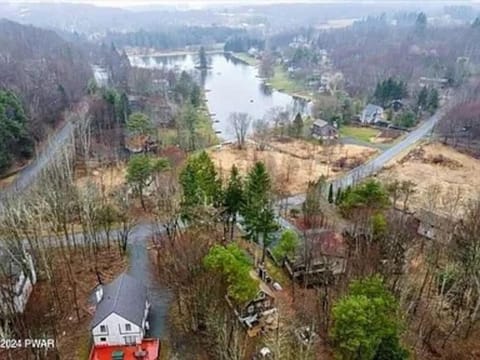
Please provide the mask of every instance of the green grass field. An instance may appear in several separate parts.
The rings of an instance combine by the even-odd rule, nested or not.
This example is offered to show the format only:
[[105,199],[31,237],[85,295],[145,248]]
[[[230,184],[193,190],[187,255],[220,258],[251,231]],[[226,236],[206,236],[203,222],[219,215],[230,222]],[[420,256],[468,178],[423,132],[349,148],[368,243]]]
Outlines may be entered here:
[[274,76],[268,80],[268,84],[279,91],[287,93],[293,96],[302,97],[310,101],[312,97],[309,91],[304,88],[301,84],[297,83],[294,79],[290,78],[288,74],[281,65],[276,65],[274,71]]
[[259,61],[253,57],[252,57],[246,53],[233,53],[233,56],[238,59],[252,66],[257,66]]
[[366,127],[345,126],[341,126],[343,127],[340,127],[340,134],[344,137],[349,137],[360,140],[361,141],[367,142],[371,142],[370,139],[376,136],[379,132],[379,130]]

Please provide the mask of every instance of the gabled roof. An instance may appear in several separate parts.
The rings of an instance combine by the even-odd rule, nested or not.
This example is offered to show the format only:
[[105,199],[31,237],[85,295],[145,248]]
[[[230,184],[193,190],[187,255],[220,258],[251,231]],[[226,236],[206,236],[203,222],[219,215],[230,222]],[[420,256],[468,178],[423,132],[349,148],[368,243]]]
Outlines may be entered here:
[[145,305],[147,298],[147,289],[142,282],[125,273],[123,273],[109,284],[103,286],[103,299],[97,304],[94,317],[91,323],[91,330],[95,327],[107,317],[114,313],[141,327],[145,310]]
[[322,119],[318,119],[312,124],[321,128],[328,125],[330,124],[326,121]]
[[371,104],[369,104],[365,107],[364,112],[365,116],[370,117],[374,115],[378,112],[383,112],[383,108],[377,105]]

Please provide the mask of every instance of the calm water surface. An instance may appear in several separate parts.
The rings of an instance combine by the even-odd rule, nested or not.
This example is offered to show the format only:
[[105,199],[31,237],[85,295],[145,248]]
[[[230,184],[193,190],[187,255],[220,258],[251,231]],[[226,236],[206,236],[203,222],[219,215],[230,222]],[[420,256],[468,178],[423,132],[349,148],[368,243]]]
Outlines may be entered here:
[[220,132],[219,136],[225,140],[230,140],[234,138],[234,132],[228,120],[229,115],[233,112],[241,112],[248,113],[254,120],[264,117],[271,109],[276,107],[287,108],[294,113],[298,112],[307,113],[311,110],[308,103],[304,101],[274,90],[264,85],[263,81],[259,78],[257,69],[223,54],[213,54],[209,58],[211,68],[207,72],[194,69],[197,60],[195,55],[168,56],[158,57],[145,56],[141,57],[132,57],[130,60],[133,66],[152,68],[159,68],[183,70],[191,72],[197,77],[205,89],[209,110],[213,115],[215,130]]

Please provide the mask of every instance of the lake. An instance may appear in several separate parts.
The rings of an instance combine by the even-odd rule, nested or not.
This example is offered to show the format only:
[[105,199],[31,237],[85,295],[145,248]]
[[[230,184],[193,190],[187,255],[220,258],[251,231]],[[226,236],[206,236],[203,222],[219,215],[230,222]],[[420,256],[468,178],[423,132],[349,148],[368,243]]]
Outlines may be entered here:
[[234,140],[234,132],[228,120],[229,115],[233,112],[240,112],[247,113],[255,120],[263,117],[274,107],[288,108],[293,115],[297,112],[309,113],[311,106],[305,100],[294,98],[290,95],[273,90],[265,85],[263,81],[259,78],[257,69],[231,57],[225,54],[211,54],[208,59],[211,67],[208,71],[195,70],[197,55],[161,56],[157,57],[147,56],[136,56],[130,58],[132,66],[183,70],[191,72],[196,76],[206,91],[206,95],[208,107],[214,121],[214,129],[219,132],[220,139],[228,140]]

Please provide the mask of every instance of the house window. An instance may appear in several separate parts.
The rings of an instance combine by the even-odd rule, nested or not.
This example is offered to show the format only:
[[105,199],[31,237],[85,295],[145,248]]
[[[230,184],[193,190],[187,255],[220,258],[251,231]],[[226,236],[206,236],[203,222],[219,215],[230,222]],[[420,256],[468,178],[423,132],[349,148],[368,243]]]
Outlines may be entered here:
[[100,340],[102,342],[106,342],[107,341],[106,337],[101,337]]
[[100,332],[104,333],[108,330],[106,330],[106,326],[104,325],[100,325]]
[[134,345],[136,342],[136,337],[134,336],[126,336],[124,337],[125,345]]
[[125,324],[125,327],[126,331],[131,331],[131,324]]

